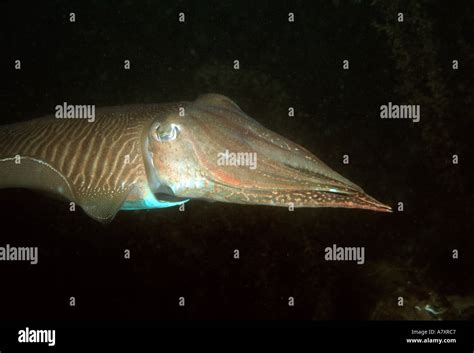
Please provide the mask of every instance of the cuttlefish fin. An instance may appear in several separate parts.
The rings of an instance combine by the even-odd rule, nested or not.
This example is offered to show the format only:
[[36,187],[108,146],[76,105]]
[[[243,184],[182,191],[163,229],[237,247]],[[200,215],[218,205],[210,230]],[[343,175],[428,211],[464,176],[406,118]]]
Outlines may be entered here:
[[75,195],[70,182],[61,172],[45,161],[37,158],[16,156],[14,157],[0,159],[0,188],[25,188],[37,190],[60,196],[69,200],[75,201]]
[[118,211],[119,211],[129,195],[132,191],[132,187],[129,187],[120,191],[116,191],[112,194],[108,195],[105,193],[102,195],[94,197],[79,197],[79,203],[82,208],[89,216],[102,223],[110,223],[113,219]]
[[44,160],[30,157],[23,157],[16,156],[14,157],[0,159],[0,188],[26,188],[40,191],[55,195],[68,200],[77,204],[91,217],[103,223],[107,223],[111,221],[129,195],[133,188],[132,186],[110,192],[105,191],[85,193],[78,192],[76,188],[73,184],[64,174]]

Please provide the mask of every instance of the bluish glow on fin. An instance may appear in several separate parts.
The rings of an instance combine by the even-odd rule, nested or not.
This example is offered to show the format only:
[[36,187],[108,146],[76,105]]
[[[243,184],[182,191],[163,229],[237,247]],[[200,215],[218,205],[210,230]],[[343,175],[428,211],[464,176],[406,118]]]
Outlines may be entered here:
[[166,208],[171,207],[178,206],[189,201],[189,199],[184,200],[175,202],[163,201],[158,199],[150,192],[144,199],[136,201],[127,201],[122,205],[121,210],[143,210],[147,209]]

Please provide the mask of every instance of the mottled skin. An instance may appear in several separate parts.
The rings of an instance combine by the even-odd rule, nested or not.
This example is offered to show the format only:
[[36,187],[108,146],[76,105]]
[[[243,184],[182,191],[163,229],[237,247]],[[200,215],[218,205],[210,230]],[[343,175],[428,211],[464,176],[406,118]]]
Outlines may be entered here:
[[[100,221],[109,222],[119,209],[141,209],[173,206],[194,198],[233,203],[268,205],[287,207],[345,207],[390,212],[390,208],[370,197],[359,187],[335,172],[304,148],[267,129],[249,117],[229,98],[214,93],[199,97],[195,102],[113,107],[97,109],[95,123],[90,123],[83,119],[56,119],[52,116],[0,127],[0,187],[21,187],[44,190],[58,194],[77,203],[91,216]],[[218,165],[218,154],[227,151],[256,153],[258,167]]]

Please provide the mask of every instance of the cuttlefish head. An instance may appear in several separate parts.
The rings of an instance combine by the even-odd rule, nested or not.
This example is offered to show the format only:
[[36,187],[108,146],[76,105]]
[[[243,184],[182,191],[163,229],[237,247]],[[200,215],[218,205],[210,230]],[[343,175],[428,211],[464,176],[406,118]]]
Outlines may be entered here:
[[289,207],[334,207],[355,208],[386,212],[390,212],[391,208],[368,196],[361,188],[334,171],[303,147],[267,129],[244,113],[233,101],[226,97],[214,94],[209,94],[200,97],[192,103],[183,103],[178,109],[170,109],[155,120],[148,130],[149,178],[153,192],[179,198],[193,198],[232,203]]

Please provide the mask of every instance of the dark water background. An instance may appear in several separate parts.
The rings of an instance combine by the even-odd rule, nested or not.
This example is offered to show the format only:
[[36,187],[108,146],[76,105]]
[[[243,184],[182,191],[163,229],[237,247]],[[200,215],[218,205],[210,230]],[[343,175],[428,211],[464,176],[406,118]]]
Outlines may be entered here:
[[[16,2],[2,3],[2,51],[1,124],[22,121],[52,113],[57,103],[94,104],[98,106],[190,100],[207,91],[227,95],[237,102],[245,112],[269,128],[308,148],[326,163],[379,200],[394,207],[403,201],[405,211],[388,214],[342,209],[288,209],[191,201],[181,213],[177,208],[119,213],[107,227],[87,217],[80,209],[71,215],[65,203],[28,190],[0,190],[1,245],[39,246],[39,264],[0,263],[0,318],[261,318],[348,319],[399,319],[474,318],[474,265],[472,163],[471,151],[474,85],[473,6],[471,2],[419,1],[334,1],[321,3],[222,1],[211,2],[111,1],[71,3],[54,0],[34,7]],[[379,119],[379,107],[388,102],[421,105],[421,122]],[[365,246],[366,264],[324,261],[325,246]],[[445,312],[436,317],[414,307],[428,304]],[[16,58],[22,59],[22,71],[12,70]],[[131,59],[131,71],[122,70],[124,59]],[[350,59],[350,71],[341,70],[343,59]],[[452,59],[459,59],[460,70],[451,70]],[[183,10],[187,22],[178,24],[177,16]],[[288,106],[295,107],[296,117],[287,117]],[[295,12],[295,23],[287,23],[288,12]],[[405,298],[405,307],[396,307],[398,296]],[[124,248],[131,250],[131,260],[123,259]],[[397,23],[397,12],[404,12],[405,22]],[[186,307],[178,307],[179,296],[186,297]],[[76,23],[69,23],[69,12],[76,12]],[[459,260],[452,260],[452,249],[459,249]],[[350,155],[350,165],[342,164],[343,154]],[[233,60],[240,60],[241,70],[233,70]],[[459,165],[452,165],[452,154],[459,155]],[[233,249],[240,249],[240,260],[233,259]],[[76,307],[69,307],[70,296],[76,297]],[[288,307],[289,296],[295,297],[295,307]]]

